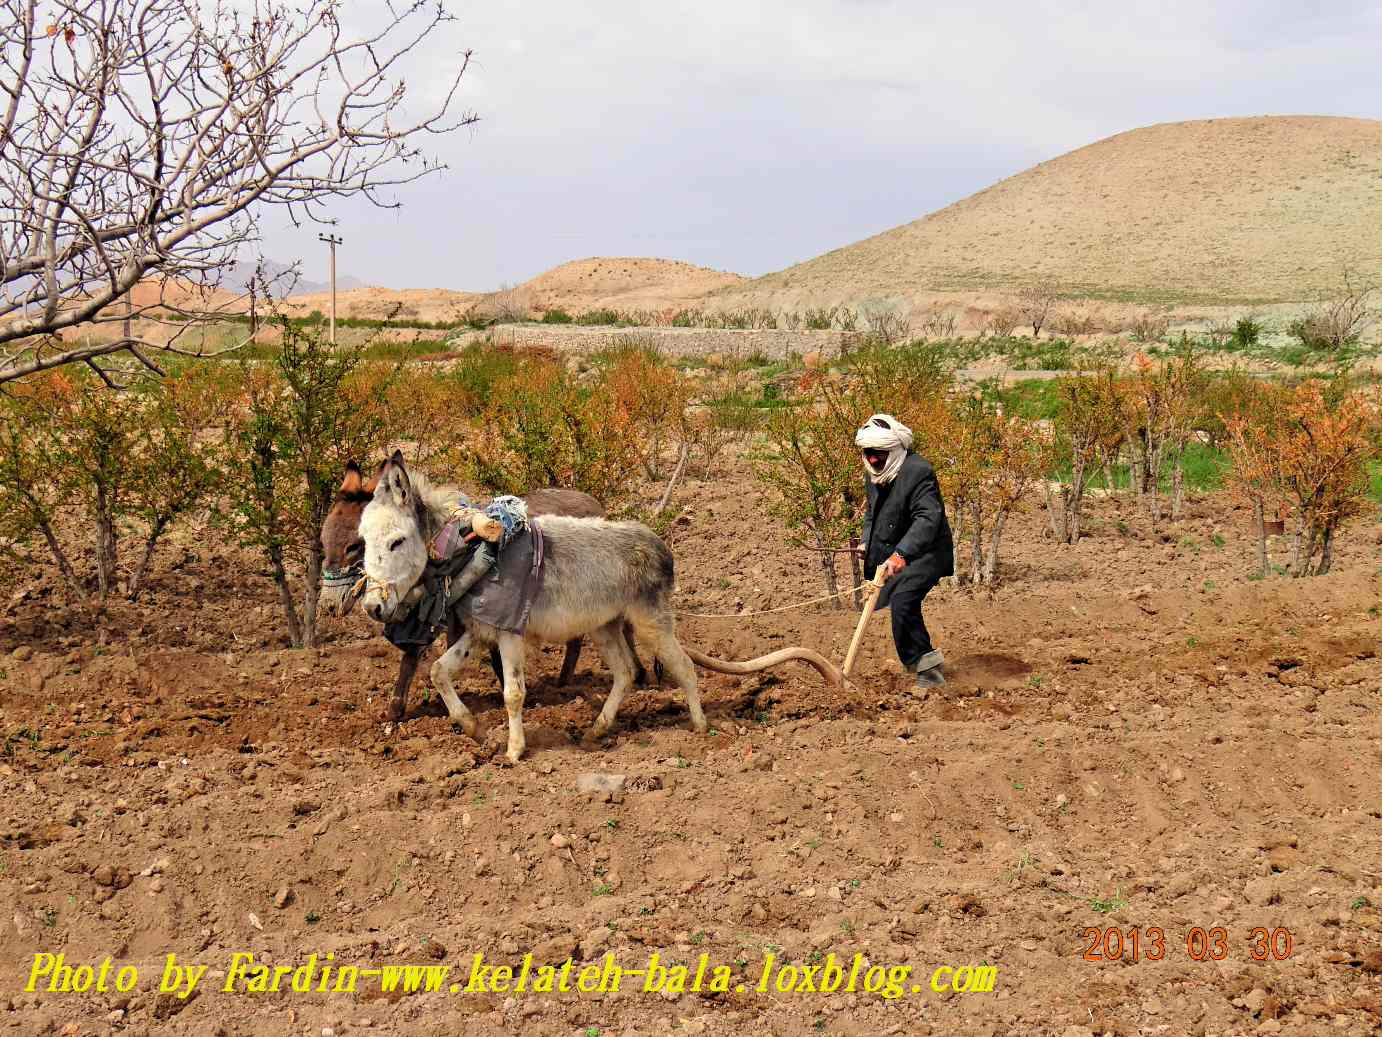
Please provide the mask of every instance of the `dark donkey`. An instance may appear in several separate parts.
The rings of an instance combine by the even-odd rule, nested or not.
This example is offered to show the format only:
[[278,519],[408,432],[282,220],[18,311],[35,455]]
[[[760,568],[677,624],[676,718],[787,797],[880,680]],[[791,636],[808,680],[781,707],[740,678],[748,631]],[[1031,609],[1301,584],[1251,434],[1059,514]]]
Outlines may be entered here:
[[[322,530],[325,575],[320,602],[321,609],[329,615],[345,616],[353,608],[359,597],[358,583],[363,572],[364,542],[359,533],[360,515],[372,498],[378,481],[378,472],[366,482],[357,464],[351,461]],[[551,515],[604,518],[606,510],[598,500],[582,491],[558,488],[540,488],[523,496],[531,516]],[[403,650],[394,691],[387,710],[387,719],[401,721],[406,708],[406,695],[427,646]],[[567,643],[559,684],[564,686],[572,679],[584,642],[578,637]],[[626,621],[624,632],[636,669],[636,684],[646,686],[647,675],[637,655],[632,627]],[[460,638],[461,626],[453,616],[448,623],[447,640],[448,648]],[[491,650],[491,665],[502,687],[502,666],[497,647]]]

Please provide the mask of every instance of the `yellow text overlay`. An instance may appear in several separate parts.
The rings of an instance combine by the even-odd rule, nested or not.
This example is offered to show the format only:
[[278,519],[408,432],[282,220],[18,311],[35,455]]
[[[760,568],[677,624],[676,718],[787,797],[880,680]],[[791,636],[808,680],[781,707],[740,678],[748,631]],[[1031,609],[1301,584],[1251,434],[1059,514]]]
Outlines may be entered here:
[[[355,992],[363,982],[378,986],[381,992],[520,995],[528,993],[726,993],[782,995],[843,994],[863,993],[889,1000],[930,992],[991,993],[996,988],[997,968],[989,965],[943,965],[914,973],[914,966],[871,963],[861,953],[845,959],[832,953],[813,963],[785,962],[767,953],[758,967],[745,965],[737,972],[727,964],[713,964],[705,952],[690,964],[664,959],[656,951],[638,968],[619,966],[610,952],[601,961],[577,965],[571,958],[558,965],[536,963],[527,953],[517,965],[488,961],[482,951],[471,954],[468,966],[406,964],[365,967],[337,962],[333,953],[311,954],[293,965],[256,964],[254,953],[238,952],[209,981],[210,964],[180,962],[175,954],[167,954],[155,989],[184,999],[201,989],[244,994]],[[139,971],[133,964],[118,965],[109,956],[93,964],[68,964],[63,954],[36,953],[24,991],[31,993],[127,992],[139,985]]]

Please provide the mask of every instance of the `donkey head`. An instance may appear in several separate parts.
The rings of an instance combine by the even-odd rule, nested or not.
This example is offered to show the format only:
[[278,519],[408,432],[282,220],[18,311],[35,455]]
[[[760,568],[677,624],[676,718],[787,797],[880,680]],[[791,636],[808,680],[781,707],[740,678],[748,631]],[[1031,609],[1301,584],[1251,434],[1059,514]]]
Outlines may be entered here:
[[362,600],[365,613],[377,621],[386,622],[402,617],[420,595],[420,582],[429,558],[421,519],[425,508],[409,479],[401,452],[396,450],[380,471],[373,496],[360,515],[359,531],[364,543],[364,570],[367,580]]
[[352,460],[347,466],[346,474],[322,527],[321,539],[324,555],[324,568],[320,601],[322,609],[329,615],[345,616],[355,604],[359,596],[355,590],[363,574],[364,542],[359,530],[361,514],[372,497],[385,462],[381,462],[375,476],[365,482],[357,464]]

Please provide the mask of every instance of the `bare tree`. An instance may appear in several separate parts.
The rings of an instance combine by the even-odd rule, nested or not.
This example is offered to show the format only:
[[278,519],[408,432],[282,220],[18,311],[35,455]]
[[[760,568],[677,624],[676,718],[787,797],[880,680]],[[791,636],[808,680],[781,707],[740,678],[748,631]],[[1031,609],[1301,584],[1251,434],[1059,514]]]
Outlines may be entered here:
[[910,311],[884,303],[865,302],[859,309],[870,335],[886,344],[890,345],[903,342],[911,335],[912,319]]
[[471,54],[462,51],[446,71],[442,91],[419,111],[409,111],[401,66],[439,26],[453,20],[437,0],[415,0],[388,11],[374,31],[348,36],[337,0],[307,0],[295,6],[273,0],[113,0],[93,5],[71,0],[0,0],[4,24],[0,26],[0,383],[67,363],[86,361],[124,350],[153,367],[141,349],[170,349],[169,342],[121,335],[94,344],[62,340],[65,329],[126,320],[122,300],[145,278],[158,277],[157,299],[135,299],[134,318],[173,315],[190,288],[215,288],[219,276],[255,238],[264,206],[284,206],[293,221],[323,221],[330,201],[359,194],[386,208],[398,203],[381,193],[444,167],[423,154],[417,141],[476,121],[473,113],[449,114]]
[[1378,291],[1377,285],[1360,277],[1356,271],[1346,266],[1342,272],[1340,285],[1334,298],[1328,300],[1289,325],[1289,330],[1304,346],[1331,352],[1337,352],[1356,343],[1370,330],[1377,317],[1370,304]]
[[1055,289],[1045,284],[1021,289],[1017,294],[1017,308],[1023,322],[1033,327],[1033,338],[1039,338],[1042,327],[1046,324],[1052,309],[1061,297]]

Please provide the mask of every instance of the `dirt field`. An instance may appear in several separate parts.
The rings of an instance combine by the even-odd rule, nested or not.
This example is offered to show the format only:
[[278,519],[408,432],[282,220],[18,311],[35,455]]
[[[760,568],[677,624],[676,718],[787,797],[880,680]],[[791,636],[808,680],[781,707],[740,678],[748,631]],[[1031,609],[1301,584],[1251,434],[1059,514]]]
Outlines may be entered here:
[[[1125,501],[1097,502],[1086,541],[1060,549],[1044,538],[1041,514],[1019,515],[1006,550],[1007,583],[992,598],[945,587],[928,600],[928,617],[951,666],[945,693],[919,698],[895,666],[885,617],[873,621],[855,695],[835,694],[803,667],[745,681],[702,673],[712,734],[693,735],[681,704],[664,691],[631,694],[614,737],[595,750],[578,743],[608,682],[591,652],[573,689],[555,689],[556,649],[531,662],[527,757],[514,769],[494,758],[504,711],[491,674],[472,669],[466,699],[492,734],[483,747],[454,731],[418,681],[409,720],[390,733],[379,720],[398,657],[362,615],[335,622],[321,651],[281,649],[271,584],[252,557],[189,538],[167,551],[147,602],[113,604],[96,625],[49,586],[25,585],[0,619],[0,933],[0,1033],[249,1035],[748,1034],[1372,1034],[1382,1025],[1382,691],[1382,528],[1365,523],[1345,535],[1333,576],[1248,582],[1247,514],[1211,497],[1153,535]],[[644,994],[633,979],[617,994],[392,993],[362,977],[356,993],[223,993],[232,954],[247,951],[271,966],[300,966],[310,953],[363,967],[406,962],[452,965],[464,986],[476,951],[495,963],[593,961],[640,969],[647,959],[732,968],[729,993]],[[767,608],[821,593],[815,555],[784,546],[746,478],[689,484],[689,520],[676,531],[681,608],[703,614]],[[743,658],[794,643],[843,657],[854,614],[808,611],[753,619],[682,619],[683,639],[722,657]],[[902,995],[755,992],[766,954],[807,967],[860,954],[871,964],[913,966]],[[36,952],[63,953],[69,966],[115,958],[140,970],[130,993],[23,993]],[[1163,960],[1084,961],[1087,927],[1138,927],[1164,930]],[[930,979],[938,966],[996,966],[994,993],[934,993]],[[211,969],[189,1000],[155,993],[166,953]],[[1290,931],[1287,960],[1252,961],[1253,928]],[[1187,933],[1223,927],[1225,959],[1192,961]],[[576,791],[585,771],[628,776],[608,802]]]

